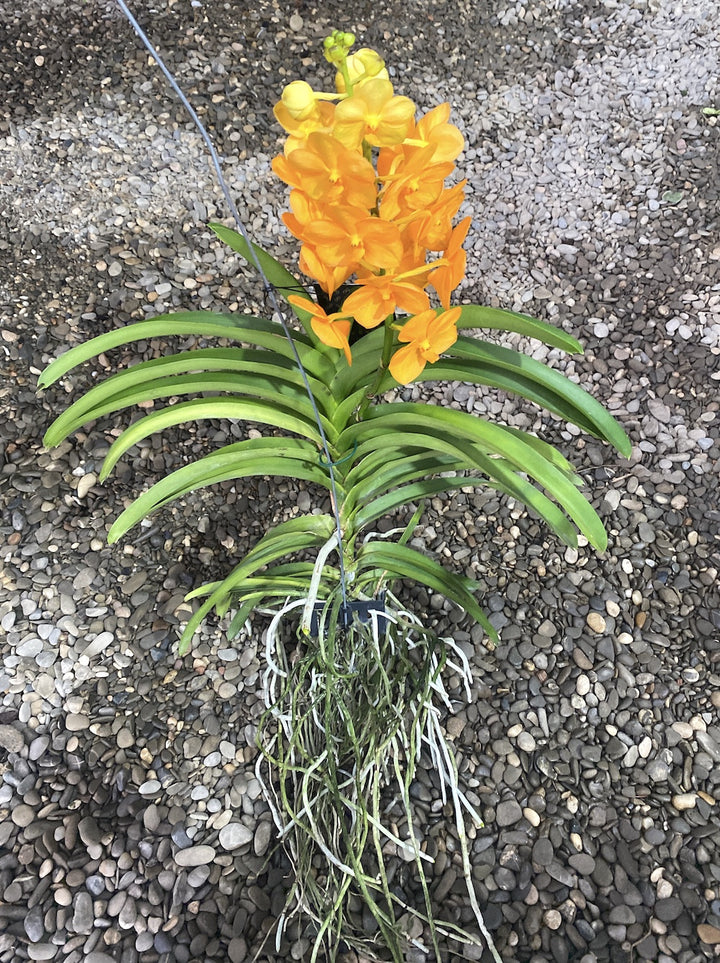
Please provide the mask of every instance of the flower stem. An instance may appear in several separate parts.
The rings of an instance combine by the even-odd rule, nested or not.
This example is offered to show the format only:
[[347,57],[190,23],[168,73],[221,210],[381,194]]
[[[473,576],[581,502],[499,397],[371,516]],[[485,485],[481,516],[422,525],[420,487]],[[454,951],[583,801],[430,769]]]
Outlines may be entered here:
[[393,344],[393,329],[392,325],[395,319],[394,313],[385,320],[385,325],[383,345],[377,376],[374,382],[369,389],[358,408],[356,414],[356,421],[361,422],[370,403],[375,396],[380,393],[382,384],[386,376]]

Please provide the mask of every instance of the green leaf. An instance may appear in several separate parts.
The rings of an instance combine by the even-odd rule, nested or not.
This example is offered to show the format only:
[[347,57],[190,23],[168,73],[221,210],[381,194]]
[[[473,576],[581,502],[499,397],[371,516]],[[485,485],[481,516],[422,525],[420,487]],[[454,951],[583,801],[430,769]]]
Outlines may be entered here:
[[120,515],[111,528],[108,537],[110,543],[115,542],[132,527],[153,511],[194,490],[217,482],[251,476],[290,477],[312,481],[328,489],[329,483],[328,475],[317,465],[317,450],[307,442],[297,439],[264,438],[247,440],[224,448],[174,472],[143,493]]
[[[312,410],[306,399],[293,397],[284,405],[279,400],[283,393],[278,382],[278,400],[274,402],[255,397],[249,399],[232,395],[220,395],[198,398],[166,407],[146,416],[131,427],[141,438],[172,425],[204,419],[232,419],[274,426],[321,443],[321,436]],[[245,383],[243,377],[232,373],[177,376],[139,385],[88,409],[84,397],[64,412],[49,428],[44,438],[46,448],[57,444],[83,424],[126,407],[156,399],[205,392],[223,392],[242,391]],[[331,425],[321,416],[331,443],[335,432]]]
[[476,466],[491,476],[497,470],[490,459],[484,460],[477,448],[489,454],[500,455],[521,471],[536,479],[561,505],[593,545],[603,550],[607,543],[606,534],[601,521],[593,509],[577,490],[571,477],[549,461],[526,440],[523,433],[513,434],[470,414],[436,406],[413,403],[397,403],[367,411],[367,421],[348,427],[338,441],[339,448],[358,440],[358,458],[381,439],[395,438],[397,446],[417,446],[454,455],[463,441],[476,448],[463,448],[461,458],[472,458]]
[[[100,480],[107,478],[117,462],[129,449],[150,435],[174,425],[208,419],[238,419],[281,428],[320,444],[320,436],[312,422],[294,415],[286,408],[266,402],[246,402],[239,399],[201,398],[167,407],[144,416],[132,424],[115,440],[107,454],[101,470]],[[319,465],[319,456],[316,449],[315,463]]]
[[458,475],[451,477],[439,477],[427,479],[412,484],[402,485],[380,496],[361,505],[353,519],[354,526],[358,531],[397,508],[405,506],[436,494],[476,484],[476,479]]
[[[295,578],[307,586],[314,570],[314,562],[294,562],[276,566],[268,570],[263,574],[267,578],[278,576],[284,578]],[[210,595],[221,585],[221,580],[210,582],[191,590],[185,597],[185,601]],[[329,518],[328,514],[319,516],[310,516],[314,518]]]
[[209,227],[217,236],[235,252],[241,255],[250,266],[257,270],[258,262],[269,283],[286,299],[288,294],[295,293],[301,296],[306,296],[305,290],[296,277],[289,272],[283,265],[258,245],[252,242],[252,252],[246,241],[239,232],[218,223],[209,223]]
[[473,593],[479,589],[478,583],[471,579],[449,572],[434,560],[407,546],[374,541],[363,545],[358,554],[358,572],[374,569],[386,570],[392,578],[407,578],[425,585],[455,602],[477,622],[481,625],[492,640],[497,643],[498,639],[497,633],[476,601]]
[[458,457],[439,453],[414,455],[409,451],[393,446],[390,451],[384,448],[372,451],[361,460],[345,477],[345,484],[348,495],[345,505],[349,509],[354,503],[364,501],[411,479],[429,477],[444,472],[453,472],[457,470]]
[[[450,357],[470,360],[492,365],[511,373],[516,373],[555,393],[565,403],[570,405],[586,423],[592,426],[592,433],[608,441],[622,454],[628,457],[631,452],[631,445],[624,431],[614,418],[586,391],[559,372],[516,351],[462,336],[447,352]],[[521,386],[522,382],[519,378],[517,391],[522,394]]]
[[384,337],[384,325],[377,328],[363,332],[359,339],[351,348],[353,362],[350,367],[345,363],[344,356],[340,355],[334,376],[329,384],[329,388],[334,397],[339,401],[346,399],[349,395],[357,390],[368,386],[375,381],[382,352]]
[[[427,367],[416,377],[416,382],[455,381],[492,387],[520,396],[570,422],[592,435],[597,435],[597,428],[587,417],[582,409],[569,402],[554,389],[528,376],[525,372],[515,371],[508,371],[493,364],[465,359],[443,358]],[[335,417],[334,424],[339,425],[339,418]]]
[[182,642],[190,639],[205,617],[211,609],[228,601],[237,593],[245,580],[264,566],[292,553],[319,547],[325,543],[334,530],[334,521],[328,514],[318,516],[304,516],[281,523],[265,535],[239,564],[231,571],[189,621],[183,633]]
[[[219,337],[261,346],[272,350],[281,356],[294,359],[292,349],[279,323],[248,315],[225,315],[214,312],[179,312],[124,326],[105,333],[72,348],[51,362],[38,379],[39,388],[46,388],[76,366],[114,348],[141,340],[172,336]],[[295,340],[303,365],[316,377],[322,378],[327,369],[327,361],[313,348],[309,339],[303,333],[296,333]]]
[[570,353],[582,353],[583,349],[577,340],[563,331],[546,322],[518,313],[502,309],[472,304],[474,305],[461,305],[461,314],[457,324],[459,329],[474,328],[513,332],[536,339],[548,345]]
[[[123,371],[109,377],[87,391],[72,407],[79,412],[85,407],[90,410],[97,404],[132,387],[191,373],[198,374],[205,372],[226,372],[244,376],[232,389],[237,392],[241,386],[246,389],[241,393],[269,398],[276,387],[285,395],[300,399],[306,408],[311,411],[306,388],[295,361],[270,351],[233,347],[229,348],[204,348],[185,351],[138,363]],[[331,417],[335,412],[336,404],[323,382],[309,375],[310,388],[320,407]]]
[[[393,455],[400,453],[400,459],[388,463],[388,474],[393,465],[407,464],[409,471],[404,478],[399,471],[395,480],[396,484],[419,477],[423,466],[427,476],[439,471],[479,470],[483,477],[462,475],[463,485],[457,486],[451,477],[445,491],[456,487],[478,487],[482,483],[512,497],[537,513],[566,544],[576,548],[577,542],[575,530],[561,510],[541,492],[519,474],[517,469],[503,458],[491,458],[479,447],[460,441],[450,442],[432,435],[426,439],[422,454],[426,453],[428,447],[443,447],[451,457],[441,463],[439,454],[432,455],[425,464],[422,456],[412,455],[406,447],[399,448],[395,439],[390,435],[380,435],[357,450],[375,447],[379,449],[366,456],[357,468],[363,466],[366,459],[392,457],[385,449],[389,448]],[[375,501],[384,485],[375,490],[373,483],[375,475],[372,471],[359,483],[355,474],[350,474],[344,483],[348,492],[343,511],[356,530],[362,528],[381,515],[380,509],[385,503]],[[378,475],[382,483],[384,479],[379,468]],[[431,467],[434,458],[438,467]],[[419,491],[416,497],[425,497]]]

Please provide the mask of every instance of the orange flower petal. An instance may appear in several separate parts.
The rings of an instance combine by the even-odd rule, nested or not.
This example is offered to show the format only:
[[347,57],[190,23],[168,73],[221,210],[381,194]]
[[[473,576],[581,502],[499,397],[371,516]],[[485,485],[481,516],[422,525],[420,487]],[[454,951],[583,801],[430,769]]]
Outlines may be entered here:
[[409,344],[396,351],[389,363],[389,370],[394,379],[401,384],[408,384],[415,380],[425,367],[426,361],[414,344]]

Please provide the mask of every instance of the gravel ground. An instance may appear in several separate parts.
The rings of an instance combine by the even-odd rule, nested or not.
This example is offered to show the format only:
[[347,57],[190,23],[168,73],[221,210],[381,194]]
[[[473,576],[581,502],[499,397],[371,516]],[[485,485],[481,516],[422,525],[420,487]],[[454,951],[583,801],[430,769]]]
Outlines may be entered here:
[[[605,555],[563,549],[537,522],[494,494],[458,494],[433,501],[417,541],[478,577],[503,644],[493,653],[439,601],[420,594],[413,601],[453,634],[474,661],[474,700],[446,719],[466,786],[487,823],[471,840],[477,896],[505,963],[697,963],[720,956],[720,610],[718,591],[720,319],[719,126],[702,108],[720,106],[720,12],[714,0],[534,0],[523,5],[505,0],[354,2],[355,22],[341,21],[340,5],[172,1],[138,13],[216,138],[234,194],[253,235],[292,265],[295,244],[281,233],[283,193],[269,169],[280,138],[269,109],[283,83],[301,74],[312,81],[318,41],[334,26],[352,27],[394,65],[401,90],[425,107],[448,98],[469,143],[462,162],[473,220],[464,297],[549,318],[584,341],[586,354],[571,361],[509,338],[577,379],[613,410],[634,441],[628,462],[556,420],[490,391],[455,385],[436,388],[446,402],[546,434],[578,463],[611,535]],[[104,542],[109,524],[138,489],[226,438],[227,427],[217,423],[149,439],[101,488],[96,476],[114,430],[109,422],[47,453],[40,439],[51,418],[95,373],[78,374],[39,396],[36,375],[52,356],[92,334],[173,308],[254,306],[258,288],[207,230],[207,220],[226,214],[198,136],[110,0],[27,0],[0,4],[0,347],[2,351],[0,677],[0,962],[168,963],[308,959],[309,933],[291,925],[275,954],[273,926],[286,896],[286,870],[253,769],[261,666],[255,637],[229,649],[218,626],[208,623],[189,658],[176,659],[178,628],[188,615],[184,594],[254,544],[268,518],[288,517],[313,505],[317,493],[287,484],[224,485],[188,500],[110,550]],[[453,827],[440,805],[433,772],[421,771],[415,795],[434,862],[431,891],[441,916],[470,921]],[[148,342],[132,350],[151,358],[167,346]],[[130,349],[100,367],[136,360]],[[453,948],[447,960],[480,958]]]

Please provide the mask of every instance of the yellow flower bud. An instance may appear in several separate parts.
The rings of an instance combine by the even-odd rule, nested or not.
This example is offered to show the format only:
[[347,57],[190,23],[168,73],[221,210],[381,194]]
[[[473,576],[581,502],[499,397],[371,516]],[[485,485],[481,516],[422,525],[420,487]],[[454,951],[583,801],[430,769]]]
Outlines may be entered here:
[[[355,53],[348,56],[346,62],[351,83],[355,85],[374,78],[389,79],[389,75],[385,67],[385,63],[377,52],[369,48],[362,48]],[[345,93],[345,80],[340,72],[336,76],[336,89],[341,93]]]
[[316,106],[316,96],[310,85],[306,81],[296,80],[285,86],[282,93],[281,100],[290,115],[297,120],[304,120],[312,114]]

